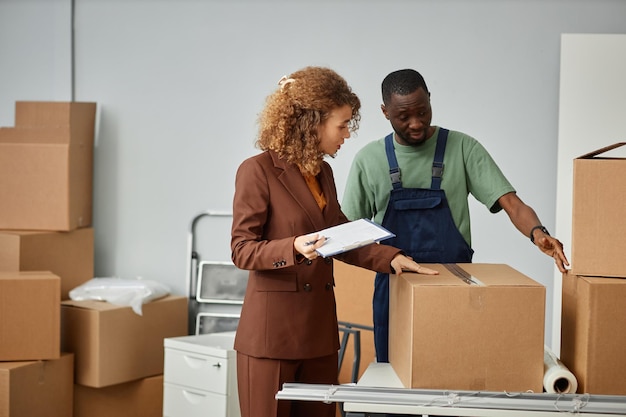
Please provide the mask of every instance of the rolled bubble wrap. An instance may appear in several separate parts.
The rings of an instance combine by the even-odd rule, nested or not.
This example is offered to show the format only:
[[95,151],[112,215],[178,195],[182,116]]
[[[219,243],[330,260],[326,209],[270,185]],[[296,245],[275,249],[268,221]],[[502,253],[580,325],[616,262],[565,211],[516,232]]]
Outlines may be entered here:
[[566,394],[576,393],[578,386],[577,380],[574,374],[561,362],[553,351],[545,345],[544,348],[544,374],[543,383],[544,389],[547,393]]

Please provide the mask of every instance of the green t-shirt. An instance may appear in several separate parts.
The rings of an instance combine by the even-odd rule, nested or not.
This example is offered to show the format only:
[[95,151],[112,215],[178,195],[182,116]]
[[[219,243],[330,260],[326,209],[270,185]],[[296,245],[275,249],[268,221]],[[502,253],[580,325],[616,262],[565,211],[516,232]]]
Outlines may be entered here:
[[[455,224],[470,247],[471,244],[470,218],[468,196],[471,194],[494,213],[502,210],[496,202],[502,195],[515,190],[487,151],[477,140],[461,132],[449,131],[444,160],[444,168],[441,187],[445,192]],[[385,150],[384,137],[366,145],[356,154],[348,176],[341,209],[349,219],[354,220],[361,218],[373,219],[377,223],[382,224],[392,187]],[[400,169],[403,188],[430,188],[433,162],[439,128],[437,127],[434,134],[422,146],[410,146],[400,145],[394,140],[395,151]]]

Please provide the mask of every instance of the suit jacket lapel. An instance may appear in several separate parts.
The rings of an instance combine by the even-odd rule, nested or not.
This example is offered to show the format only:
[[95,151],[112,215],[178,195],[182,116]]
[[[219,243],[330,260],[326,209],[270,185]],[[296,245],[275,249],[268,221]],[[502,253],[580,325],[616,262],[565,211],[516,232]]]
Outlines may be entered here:
[[[274,167],[281,171],[277,176],[278,179],[290,193],[294,199],[302,208],[309,218],[315,230],[319,230],[326,227],[326,223],[324,217],[298,168],[294,165],[288,164],[283,160],[279,158],[275,152],[269,151],[274,163]],[[323,184],[322,184],[324,192],[327,192]]]

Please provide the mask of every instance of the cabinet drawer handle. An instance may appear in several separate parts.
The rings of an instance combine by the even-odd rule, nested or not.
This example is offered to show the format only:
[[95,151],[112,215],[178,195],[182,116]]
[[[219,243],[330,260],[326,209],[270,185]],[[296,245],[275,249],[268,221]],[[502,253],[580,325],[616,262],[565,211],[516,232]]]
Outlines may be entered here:
[[220,362],[218,362],[214,364],[213,363],[213,367],[221,368],[221,366],[222,366]]
[[190,367],[195,369],[199,369],[205,366],[210,362],[204,358],[185,355],[184,357],[185,363],[189,365]]
[[206,395],[200,393],[192,392],[187,390],[183,390],[183,395],[186,400],[192,404],[199,404],[204,401],[206,401]]

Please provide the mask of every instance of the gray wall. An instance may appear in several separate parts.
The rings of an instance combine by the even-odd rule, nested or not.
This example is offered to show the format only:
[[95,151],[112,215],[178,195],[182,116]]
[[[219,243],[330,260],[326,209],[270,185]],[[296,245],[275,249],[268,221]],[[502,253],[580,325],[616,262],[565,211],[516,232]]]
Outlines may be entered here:
[[[94,225],[96,236],[96,276],[155,279],[170,285],[175,293],[186,293],[189,227],[192,217],[205,210],[230,211],[235,170],[242,159],[253,154],[257,113],[281,76],[307,65],[329,65],[345,77],[362,99],[362,127],[332,162],[341,196],[352,157],[364,144],[384,135],[391,129],[380,112],[379,84],[388,71],[413,66],[424,74],[432,93],[433,123],[472,134],[487,147],[516,188],[521,198],[536,209],[548,229],[555,230],[560,45],[561,33],[626,33],[626,2],[615,0],[473,0],[406,1],[340,0],[261,1],[257,0],[75,0],[75,71],[72,85],[71,0],[0,0],[0,125],[12,126],[15,100],[70,100],[73,86],[75,100],[98,102],[98,122],[95,154]],[[547,342],[552,331],[553,263],[513,228],[505,214],[491,215],[485,208],[472,203],[475,262],[507,263],[547,286]],[[206,218],[196,230],[202,259],[229,260],[229,218]]]

